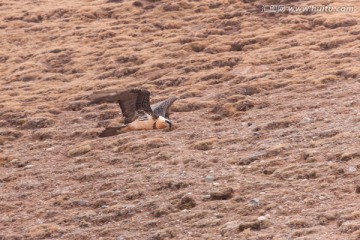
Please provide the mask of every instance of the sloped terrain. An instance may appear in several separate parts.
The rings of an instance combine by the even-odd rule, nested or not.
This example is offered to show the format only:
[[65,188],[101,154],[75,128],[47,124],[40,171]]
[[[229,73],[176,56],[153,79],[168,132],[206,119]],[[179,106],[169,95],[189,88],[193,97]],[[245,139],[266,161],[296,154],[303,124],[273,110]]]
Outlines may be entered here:
[[[310,6],[314,5],[355,6],[355,12],[289,12],[277,13],[261,12],[262,6],[277,2],[268,0],[197,0],[166,1],[162,0],[83,0],[79,1],[3,0],[0,4],[0,214],[0,239],[270,239],[360,239],[360,110],[360,26],[359,3],[355,1],[277,1],[288,6]],[[97,138],[104,126],[117,124],[122,119],[117,104],[89,105],[87,97],[94,91],[105,89],[125,89],[130,87],[144,87],[151,91],[152,103],[174,95],[180,97],[173,106],[171,118],[176,127],[170,131],[139,131],[102,139]]]

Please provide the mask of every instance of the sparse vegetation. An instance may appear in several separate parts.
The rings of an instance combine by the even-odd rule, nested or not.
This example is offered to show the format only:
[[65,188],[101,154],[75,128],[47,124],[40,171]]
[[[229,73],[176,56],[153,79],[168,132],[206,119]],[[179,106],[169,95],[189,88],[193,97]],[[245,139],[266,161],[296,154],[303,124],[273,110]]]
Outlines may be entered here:
[[[269,13],[260,11],[261,6],[277,4],[272,0],[130,0],[93,0],[65,1],[1,0],[0,8],[0,239],[270,239],[360,239],[360,177],[360,113],[359,86],[360,26],[360,1],[324,1],[318,4],[353,5],[357,11],[345,13]],[[105,126],[123,124],[117,104],[89,105],[87,96],[93,91],[143,86],[151,91],[154,102],[171,95],[179,96],[172,109],[173,129],[166,131],[139,131],[101,139],[97,137]],[[312,1],[282,0],[281,5],[312,6]]]

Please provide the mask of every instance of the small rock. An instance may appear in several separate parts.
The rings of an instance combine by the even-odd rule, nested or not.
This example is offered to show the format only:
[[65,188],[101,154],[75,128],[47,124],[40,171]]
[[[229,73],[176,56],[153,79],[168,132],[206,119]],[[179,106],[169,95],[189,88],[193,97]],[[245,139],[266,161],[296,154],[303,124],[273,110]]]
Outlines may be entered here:
[[306,123],[310,123],[314,121],[312,119],[308,117],[304,117],[302,120],[302,122]]
[[204,195],[201,197],[203,201],[207,201],[211,199],[211,195]]
[[259,206],[261,202],[260,201],[259,199],[255,198],[250,201],[250,205],[255,207]]
[[18,159],[14,159],[10,161],[10,164],[15,167],[20,168],[26,167],[26,166],[28,162],[26,161],[22,161]]
[[207,175],[205,178],[205,182],[206,182],[210,183],[214,181],[214,177],[210,175]]
[[321,201],[326,199],[326,197],[321,195],[320,197],[319,195],[319,200],[321,200]]
[[18,159],[14,159],[9,162],[12,164],[14,164],[20,161]]
[[230,199],[233,195],[234,190],[230,187],[222,189],[216,191],[210,192],[210,199],[213,200],[226,200]]
[[35,166],[33,165],[27,165],[23,168],[25,169],[29,169]]
[[357,171],[357,168],[353,166],[350,166],[348,169],[349,172],[352,173]]
[[19,166],[17,165],[21,162],[17,159],[14,159],[10,161],[10,165],[11,164],[14,166]]
[[267,217],[265,216],[260,216],[256,219],[259,221],[262,221],[267,220]]
[[245,122],[243,122],[240,124],[244,127],[247,127],[249,125]]
[[69,157],[73,157],[82,155],[88,152],[92,149],[90,145],[82,145],[84,146],[80,146],[72,149],[68,151],[67,156]]

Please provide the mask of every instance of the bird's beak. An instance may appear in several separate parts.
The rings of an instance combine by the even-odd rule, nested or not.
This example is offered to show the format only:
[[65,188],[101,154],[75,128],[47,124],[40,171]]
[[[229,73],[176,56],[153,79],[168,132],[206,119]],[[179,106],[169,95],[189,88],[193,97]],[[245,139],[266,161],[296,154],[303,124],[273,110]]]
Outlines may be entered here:
[[171,121],[167,120],[164,121],[169,125],[169,129],[170,127],[171,129],[172,125]]

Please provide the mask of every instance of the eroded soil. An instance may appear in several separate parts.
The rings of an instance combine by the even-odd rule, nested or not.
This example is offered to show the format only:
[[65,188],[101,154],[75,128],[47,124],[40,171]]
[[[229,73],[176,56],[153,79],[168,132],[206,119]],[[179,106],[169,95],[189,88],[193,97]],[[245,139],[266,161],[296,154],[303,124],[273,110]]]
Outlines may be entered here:
[[[0,4],[0,201],[0,239],[262,239],[360,239],[360,98],[360,18],[358,1],[279,1],[283,4],[297,6],[326,5],[355,7],[355,12],[329,13],[325,12],[273,13],[261,12],[261,7],[275,1],[259,0],[170,1],[148,0],[132,1],[110,0],[49,1],[23,0],[3,0]],[[173,105],[171,118],[176,127],[171,131],[138,131],[103,139],[97,137],[104,127],[122,121],[118,106],[114,104],[89,105],[87,98],[94,90],[144,87],[151,91],[152,103],[173,95],[180,97]]]

